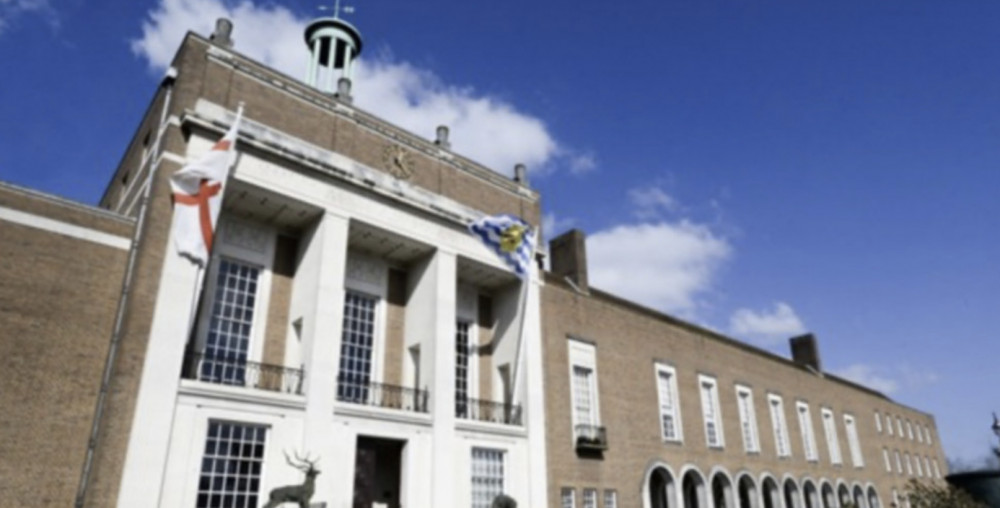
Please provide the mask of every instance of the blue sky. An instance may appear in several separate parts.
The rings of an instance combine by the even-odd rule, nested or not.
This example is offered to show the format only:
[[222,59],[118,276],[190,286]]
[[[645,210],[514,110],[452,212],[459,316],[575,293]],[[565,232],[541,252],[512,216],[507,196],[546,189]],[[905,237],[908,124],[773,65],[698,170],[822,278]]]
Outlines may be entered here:
[[[787,337],[806,330],[818,334],[825,368],[884,390],[898,401],[935,413],[947,454],[970,462],[984,455],[991,440],[989,411],[1000,410],[995,325],[1000,306],[1000,199],[1000,69],[995,60],[1000,51],[1000,2],[846,1],[836,2],[636,1],[625,4],[593,1],[503,2],[359,0],[351,18],[367,39],[356,89],[359,104],[430,138],[437,123],[451,124],[454,148],[507,173],[515,161],[529,162],[533,184],[541,190],[550,233],[574,226],[587,231],[594,284],[785,355]],[[314,2],[226,3],[221,0],[91,1],[9,0],[0,4],[0,179],[92,203],[96,202],[148,102],[164,66],[187,27],[207,34],[217,14],[234,16],[236,49],[300,77],[305,60],[300,24],[317,13]]]

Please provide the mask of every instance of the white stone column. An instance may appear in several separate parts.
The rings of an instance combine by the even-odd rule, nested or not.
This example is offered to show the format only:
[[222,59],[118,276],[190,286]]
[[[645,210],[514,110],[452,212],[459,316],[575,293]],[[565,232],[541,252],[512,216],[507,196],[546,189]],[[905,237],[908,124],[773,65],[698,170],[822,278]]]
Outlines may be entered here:
[[532,270],[532,277],[528,282],[529,286],[525,308],[523,335],[525,354],[523,369],[523,380],[524,394],[521,398],[526,419],[525,423],[528,433],[528,443],[530,483],[529,501],[527,505],[533,507],[543,507],[548,505],[547,494],[547,462],[545,428],[545,399],[540,310],[540,283],[537,277],[537,270]]
[[306,409],[301,447],[302,452],[321,456],[320,467],[322,475],[316,482],[315,501],[337,506],[333,501],[334,496],[350,496],[353,489],[354,435],[336,430],[333,425],[333,412],[336,390],[336,378],[339,367],[340,350],[349,221],[344,217],[327,212],[312,231],[304,247],[296,273],[291,305],[293,320],[301,319],[302,353],[306,379]]
[[149,339],[141,376],[118,498],[118,507],[147,506],[158,506],[169,446],[185,346],[191,330],[196,290],[203,273],[197,266],[177,254],[172,232],[168,241],[154,307]]
[[456,253],[439,248],[432,257],[413,270],[412,290],[407,310],[407,332],[421,333],[421,382],[430,389],[429,410],[433,418],[432,437],[432,466],[431,507],[446,508],[454,505],[454,482],[463,477],[454,465],[455,426],[455,332],[457,279],[456,272]]

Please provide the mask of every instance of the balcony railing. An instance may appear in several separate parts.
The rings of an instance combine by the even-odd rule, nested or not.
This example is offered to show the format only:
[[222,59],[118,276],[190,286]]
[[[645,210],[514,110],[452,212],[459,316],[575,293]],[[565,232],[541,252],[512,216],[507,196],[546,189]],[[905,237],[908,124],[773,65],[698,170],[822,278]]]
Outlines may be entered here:
[[467,419],[500,424],[513,425],[522,426],[522,418],[521,405],[470,398],[463,399],[456,399],[456,417]]
[[230,357],[224,357],[201,353],[189,353],[186,357],[182,375],[183,379],[192,379],[210,383],[239,386],[269,391],[301,395],[304,376],[304,370],[275,365],[248,361]]
[[580,424],[575,426],[576,448],[582,451],[602,451],[607,450],[608,446],[605,427],[586,424]]
[[427,413],[428,391],[375,382],[343,375],[338,377],[337,396],[337,401],[376,407],[423,413]]

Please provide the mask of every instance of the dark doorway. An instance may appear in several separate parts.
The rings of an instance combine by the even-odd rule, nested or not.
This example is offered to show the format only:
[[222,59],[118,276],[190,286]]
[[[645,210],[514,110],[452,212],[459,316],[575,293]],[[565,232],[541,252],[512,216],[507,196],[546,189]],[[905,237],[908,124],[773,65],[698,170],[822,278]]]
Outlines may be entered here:
[[374,502],[384,503],[388,508],[400,508],[400,484],[401,454],[405,441],[359,436],[357,441],[353,503],[353,508],[370,508]]

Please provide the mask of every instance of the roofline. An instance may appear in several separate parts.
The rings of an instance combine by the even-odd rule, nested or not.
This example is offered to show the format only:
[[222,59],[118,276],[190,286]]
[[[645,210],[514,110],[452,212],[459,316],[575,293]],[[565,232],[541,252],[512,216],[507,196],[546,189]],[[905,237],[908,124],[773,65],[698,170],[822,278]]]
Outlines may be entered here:
[[135,221],[134,218],[92,205],[84,203],[41,191],[20,186],[4,180],[0,180],[0,189],[6,190],[49,202],[57,205],[109,219],[132,225]]
[[[310,102],[316,106],[323,107],[322,101],[335,103],[335,107],[327,107],[326,110],[333,114],[344,115],[346,109],[347,115],[356,121],[359,117],[379,125],[401,140],[420,150],[427,156],[494,184],[505,187],[509,190],[536,204],[540,201],[540,194],[537,189],[522,185],[483,164],[450,149],[446,150],[428,139],[401,127],[354,104],[340,101],[279,70],[266,65],[232,48],[219,47],[203,36],[190,30],[178,48],[178,53],[191,38],[207,45],[219,53],[227,53],[238,59],[243,63],[256,67],[281,79],[296,87],[298,92],[312,96]],[[435,152],[445,151],[448,157],[434,156]]]
[[[803,366],[789,359],[710,329],[698,325],[599,289],[590,286],[589,296],[673,325],[686,329],[722,343],[805,372],[811,372]],[[830,373],[823,371],[822,377],[851,388],[885,400],[892,403],[929,416],[926,412],[915,409],[895,401],[881,392]],[[545,282],[558,287],[563,290],[579,294],[559,276],[545,271]]]

